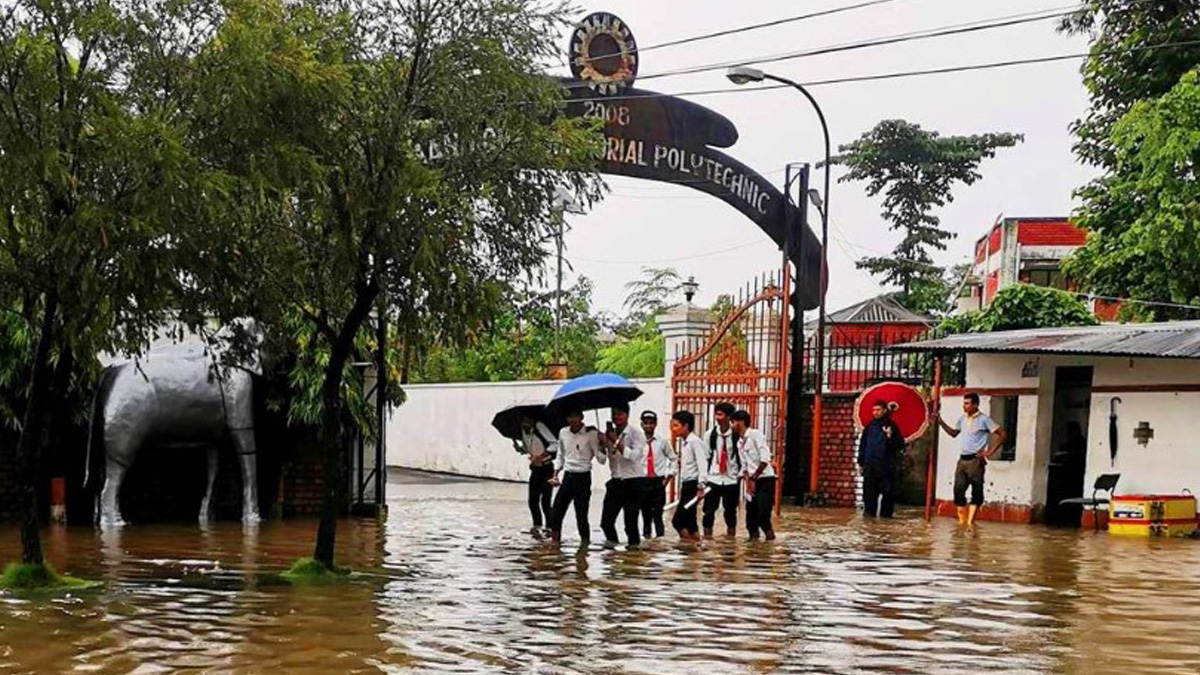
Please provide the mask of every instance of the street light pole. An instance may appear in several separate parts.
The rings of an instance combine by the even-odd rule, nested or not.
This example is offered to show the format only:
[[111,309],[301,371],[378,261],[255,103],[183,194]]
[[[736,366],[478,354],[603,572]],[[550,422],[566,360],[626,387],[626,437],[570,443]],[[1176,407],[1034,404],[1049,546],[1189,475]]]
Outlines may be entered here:
[[815,99],[805,87],[789,79],[769,74],[755,68],[740,66],[727,70],[727,77],[735,84],[744,84],[769,80],[790,86],[800,92],[811,103],[817,114],[823,131],[825,151],[824,174],[824,208],[820,208],[822,240],[819,281],[819,298],[816,358],[816,375],[814,379],[814,395],[813,426],[809,494],[815,497],[818,486],[819,446],[821,433],[823,401],[826,295],[828,235],[828,222],[831,176],[831,146],[829,130],[823,111]]

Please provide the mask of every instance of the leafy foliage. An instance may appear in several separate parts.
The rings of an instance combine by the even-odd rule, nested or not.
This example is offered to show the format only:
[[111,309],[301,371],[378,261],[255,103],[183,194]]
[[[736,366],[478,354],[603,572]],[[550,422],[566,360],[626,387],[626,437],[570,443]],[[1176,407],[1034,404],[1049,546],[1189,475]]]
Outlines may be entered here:
[[[1090,232],[1087,244],[1068,263],[1065,270],[1087,290],[1104,295],[1191,305],[1200,301],[1195,250],[1197,221],[1196,164],[1196,70],[1200,63],[1200,3],[1195,0],[1165,0],[1149,3],[1131,3],[1118,0],[1089,0],[1062,24],[1061,30],[1090,37],[1090,55],[1083,67],[1084,82],[1090,97],[1088,112],[1072,126],[1077,136],[1076,151],[1081,159],[1102,169],[1101,175],[1078,191],[1082,204],[1075,214],[1076,221]],[[1123,311],[1131,319],[1195,318],[1197,312],[1129,303]]]
[[1200,3],[1196,0],[1157,0],[1153,2],[1130,2],[1126,0],[1086,0],[1078,10],[1063,21],[1059,29],[1067,33],[1088,35],[1090,39],[1090,55],[1082,69],[1084,83],[1090,95],[1090,106],[1084,117],[1073,124],[1078,140],[1075,150],[1083,160],[1110,171],[1116,168],[1117,158],[1113,134],[1114,127],[1135,103],[1164,95],[1176,85],[1184,74],[1200,64]]
[[683,280],[677,271],[671,267],[662,268],[644,267],[642,271],[642,278],[629,281],[625,285],[627,295],[623,305],[628,313],[623,323],[624,330],[617,330],[622,334],[628,334],[640,331],[648,320],[659,315],[677,301],[682,289]]
[[652,318],[645,321],[641,327],[631,335],[619,337],[616,342],[601,349],[596,364],[596,371],[612,372],[631,378],[640,378],[661,377],[664,371],[665,345],[663,336]]
[[998,292],[990,305],[982,311],[948,317],[937,328],[939,335],[968,332],[975,333],[1024,329],[1095,325],[1098,321],[1083,302],[1071,293],[1057,289],[1023,284],[1004,287]]
[[[511,304],[500,317],[465,346],[450,344],[434,346],[420,364],[414,364],[412,380],[422,382],[494,381],[543,379],[547,374],[547,366],[553,362],[555,318],[554,292],[519,291],[513,291]],[[575,284],[563,290],[560,348],[562,357],[568,365],[568,376],[574,376],[595,371],[597,352],[601,349],[596,336],[601,326],[590,314],[592,282],[582,276]]]
[[993,157],[998,148],[1014,146],[1023,139],[1022,135],[1005,133],[943,137],[938,133],[903,120],[884,120],[857,140],[839,147],[840,154],[832,159],[833,163],[846,166],[848,170],[838,181],[867,181],[867,193],[871,196],[884,195],[882,217],[890,223],[890,229],[903,231],[904,237],[891,256],[860,259],[858,266],[902,289],[901,303],[913,312],[924,313],[940,308],[946,296],[934,300],[944,290],[943,269],[934,264],[930,251],[944,250],[955,235],[941,228],[939,218],[932,212],[953,200],[952,187],[959,183],[970,185],[982,178],[977,169],[983,160]]
[[[1162,97],[1137,103],[1112,129],[1113,173],[1083,189],[1084,205],[1076,214],[1077,222],[1091,232],[1086,246],[1068,260],[1065,271],[1090,291],[1114,296],[1187,305],[1200,305],[1200,89],[1200,67],[1186,74],[1174,88]],[[1143,319],[1196,318],[1196,311],[1130,303],[1128,307]]]

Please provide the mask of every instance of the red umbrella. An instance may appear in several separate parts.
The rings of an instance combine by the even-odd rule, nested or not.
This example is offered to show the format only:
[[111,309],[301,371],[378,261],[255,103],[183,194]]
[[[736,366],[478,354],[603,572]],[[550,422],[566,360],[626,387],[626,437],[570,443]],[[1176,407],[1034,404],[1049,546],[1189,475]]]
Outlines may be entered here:
[[867,425],[873,418],[872,410],[876,402],[881,400],[887,403],[891,411],[891,418],[898,426],[906,441],[910,442],[922,436],[927,429],[929,422],[928,404],[916,387],[897,382],[884,382],[868,388],[860,395],[855,405],[855,422],[860,429]]

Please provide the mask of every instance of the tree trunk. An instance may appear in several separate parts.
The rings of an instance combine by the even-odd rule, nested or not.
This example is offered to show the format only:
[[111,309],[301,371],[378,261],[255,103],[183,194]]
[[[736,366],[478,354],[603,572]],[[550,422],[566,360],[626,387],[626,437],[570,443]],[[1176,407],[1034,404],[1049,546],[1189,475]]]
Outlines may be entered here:
[[33,359],[28,397],[21,430],[16,449],[17,503],[20,526],[23,563],[41,565],[44,561],[40,538],[36,484],[46,399],[50,394],[50,377],[49,357],[57,311],[57,299],[52,292],[46,297],[41,325]]
[[321,393],[323,412],[320,443],[324,451],[322,475],[323,493],[314,559],[333,570],[337,522],[342,481],[342,397],[341,392],[344,368],[352,350],[354,339],[367,317],[377,293],[377,287],[372,283],[360,289],[354,306],[344,321],[334,342],[331,346],[330,358],[325,370]]

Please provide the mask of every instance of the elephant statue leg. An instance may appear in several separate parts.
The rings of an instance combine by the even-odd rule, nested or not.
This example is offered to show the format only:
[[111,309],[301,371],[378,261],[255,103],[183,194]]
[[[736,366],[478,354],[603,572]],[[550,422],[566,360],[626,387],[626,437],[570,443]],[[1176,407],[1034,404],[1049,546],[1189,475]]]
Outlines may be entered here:
[[243,522],[247,524],[259,523],[260,519],[258,507],[259,503],[257,489],[257,461],[256,446],[253,429],[231,431],[235,449],[237,453],[241,469],[243,492]]
[[121,526],[125,524],[121,516],[119,506],[119,496],[121,485],[124,479],[126,471],[125,466],[109,457],[106,461],[105,481],[99,498],[100,506],[100,524],[102,528]]
[[219,462],[218,446],[214,444],[208,447],[207,452],[207,478],[205,494],[200,509],[199,520],[201,524],[208,523],[212,518],[212,500]]

